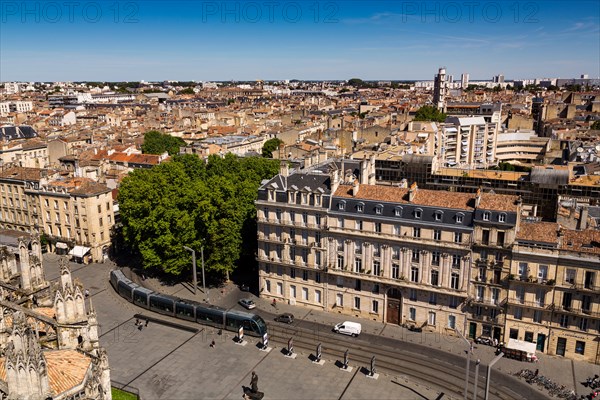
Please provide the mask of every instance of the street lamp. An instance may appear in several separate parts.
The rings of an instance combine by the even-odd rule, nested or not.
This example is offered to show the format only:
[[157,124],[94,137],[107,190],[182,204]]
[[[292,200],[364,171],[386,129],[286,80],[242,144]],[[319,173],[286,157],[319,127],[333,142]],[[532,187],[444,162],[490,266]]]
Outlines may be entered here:
[[[196,261],[195,250],[192,249],[186,246],[183,246],[184,249],[192,252],[193,272],[193,278],[194,294],[198,293],[197,292],[197,280]],[[205,283],[205,274],[204,263],[203,244],[201,247],[201,256],[202,276],[203,292],[205,295],[205,301],[209,303],[209,294],[206,290]]]
[[195,296],[197,292],[197,280],[196,261],[195,250],[192,249],[186,246],[183,246],[184,249],[191,252],[192,254],[192,262],[193,282],[193,292]]
[[481,361],[480,359],[477,359],[476,363],[475,374],[474,385],[473,396],[473,400],[477,400],[478,392],[478,385],[477,387],[479,372],[479,368]]
[[498,356],[497,356],[488,364],[487,371],[486,380],[485,391],[485,395],[484,400],[488,400],[491,370],[492,366],[504,356],[504,353],[500,352]]
[[464,396],[464,400],[468,400],[468,387],[469,381],[470,365],[472,349],[472,345],[470,341],[457,329],[459,328],[455,328],[455,330],[459,335],[466,343],[468,347],[467,350],[467,359],[466,368],[465,383]]

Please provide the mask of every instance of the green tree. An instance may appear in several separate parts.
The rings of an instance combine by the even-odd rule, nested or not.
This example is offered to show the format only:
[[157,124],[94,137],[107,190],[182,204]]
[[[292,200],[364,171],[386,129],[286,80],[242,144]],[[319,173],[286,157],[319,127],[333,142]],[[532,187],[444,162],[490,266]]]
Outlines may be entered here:
[[195,93],[193,89],[189,87],[187,88],[180,91],[179,90],[179,94],[184,95],[194,95]]
[[123,180],[119,193],[120,214],[123,225],[122,232],[125,243],[139,257],[144,268],[156,270],[177,276],[189,272],[191,266],[189,253],[183,249],[184,245],[198,250],[204,245],[205,265],[207,271],[214,276],[227,277],[237,266],[242,254],[252,255],[256,248],[256,211],[254,203],[261,180],[273,177],[278,171],[278,161],[257,157],[240,159],[228,153],[224,158],[210,156],[207,163],[192,155],[175,156],[170,162],[161,164],[149,170],[135,170]]
[[600,130],[600,120],[595,121],[591,126],[591,129],[594,130]]
[[418,121],[425,121],[444,122],[446,118],[446,114],[439,111],[436,107],[432,106],[424,106],[418,109],[413,120]]
[[262,156],[268,158],[273,158],[273,152],[276,151],[283,142],[283,141],[277,138],[273,138],[266,141],[262,149]]
[[142,145],[142,152],[145,154],[162,154],[166,151],[171,156],[175,155],[179,153],[179,148],[186,145],[186,143],[183,139],[152,130],[145,133],[144,138],[144,142]]

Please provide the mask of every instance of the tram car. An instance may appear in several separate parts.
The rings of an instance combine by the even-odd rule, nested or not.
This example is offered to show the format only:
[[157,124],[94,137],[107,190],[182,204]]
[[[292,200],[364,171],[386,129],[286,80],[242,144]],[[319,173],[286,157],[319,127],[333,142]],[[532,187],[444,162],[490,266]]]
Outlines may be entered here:
[[241,311],[231,310],[216,306],[184,299],[152,291],[133,282],[129,279],[119,270],[113,270],[110,274],[110,283],[119,295],[135,305],[151,311],[177,318],[236,332],[243,326],[246,335],[261,337],[267,332],[266,322],[258,315]]

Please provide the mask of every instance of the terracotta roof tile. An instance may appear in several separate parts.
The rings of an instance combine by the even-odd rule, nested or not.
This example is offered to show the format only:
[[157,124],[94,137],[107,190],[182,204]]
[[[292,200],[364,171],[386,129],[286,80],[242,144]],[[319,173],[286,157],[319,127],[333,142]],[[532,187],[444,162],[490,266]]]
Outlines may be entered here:
[[555,244],[558,242],[558,237],[557,233],[560,226],[556,223],[544,222],[532,222],[522,221],[516,236],[518,240],[522,240],[536,242],[552,243]]
[[600,254],[600,231],[594,230],[586,230],[582,231],[570,230],[563,230],[564,237],[563,238],[561,249],[587,253]]
[[481,193],[481,199],[478,208],[489,210],[499,211],[516,212],[518,211],[518,207],[517,202],[519,196],[503,195],[488,193]]
[[46,358],[50,388],[55,396],[60,394],[82,383],[83,383],[86,373],[91,364],[91,359],[87,356],[74,350],[57,350],[53,351],[44,351],[44,357]]

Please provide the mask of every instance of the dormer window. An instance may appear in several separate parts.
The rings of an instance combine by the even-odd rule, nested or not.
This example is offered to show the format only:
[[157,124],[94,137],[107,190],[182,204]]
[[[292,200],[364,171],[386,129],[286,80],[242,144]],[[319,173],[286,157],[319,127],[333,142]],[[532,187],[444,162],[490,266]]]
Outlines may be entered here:
[[420,219],[422,218],[422,209],[416,209],[414,212],[414,214],[415,218]]
[[396,217],[401,217],[402,215],[402,209],[403,211],[402,207],[395,207],[394,212]]
[[443,217],[443,212],[438,210],[434,213],[434,217],[435,221],[441,221]]
[[504,213],[500,213],[502,214],[499,214],[498,218],[499,222],[503,222],[502,223],[506,222],[506,214]]
[[342,210],[341,211],[345,210],[346,202],[344,201],[340,201],[338,204],[338,210]]
[[375,211],[377,215],[381,215],[383,212],[383,205],[380,204],[375,207]]
[[356,208],[357,212],[361,212],[361,214],[364,210],[364,203],[361,203],[357,204]]
[[483,220],[486,221],[490,221],[491,215],[492,214],[488,211],[485,211],[483,214]]
[[464,214],[460,213],[456,215],[455,220],[456,218],[456,223],[458,223],[462,224],[463,222],[463,220]]

